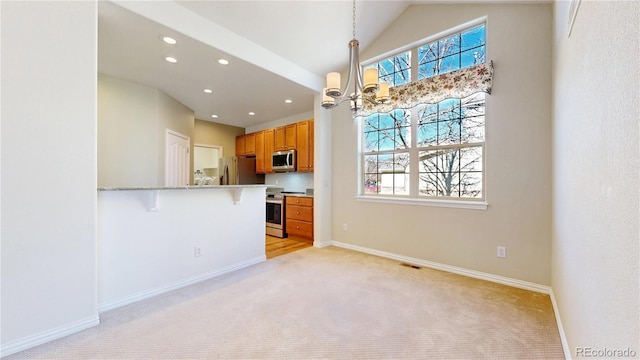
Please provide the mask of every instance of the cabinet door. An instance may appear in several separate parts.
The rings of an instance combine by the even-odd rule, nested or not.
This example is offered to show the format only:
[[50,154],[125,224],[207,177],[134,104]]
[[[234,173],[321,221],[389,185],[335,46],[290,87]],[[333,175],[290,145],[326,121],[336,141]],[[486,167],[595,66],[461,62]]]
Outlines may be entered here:
[[286,150],[286,128],[283,126],[275,129],[275,150],[278,151],[282,150]]
[[255,144],[256,166],[256,173],[263,174],[266,172],[266,165],[265,142],[265,131],[260,131],[255,134]]
[[296,149],[297,143],[297,130],[296,132],[297,125],[295,122],[294,124],[290,124],[285,127],[285,148],[288,149]]
[[308,172],[310,163],[310,151],[309,136],[310,134],[309,121],[304,121],[296,124],[297,139],[297,143],[296,147],[297,151],[297,170],[301,172]]
[[244,156],[245,154],[245,149],[246,139],[244,135],[240,135],[236,137],[236,156]]
[[272,157],[271,159],[272,154],[275,150],[275,129],[268,129],[264,131],[265,165],[265,173],[273,173],[272,164]]
[[256,155],[255,132],[250,134],[246,134],[245,137],[245,155]]

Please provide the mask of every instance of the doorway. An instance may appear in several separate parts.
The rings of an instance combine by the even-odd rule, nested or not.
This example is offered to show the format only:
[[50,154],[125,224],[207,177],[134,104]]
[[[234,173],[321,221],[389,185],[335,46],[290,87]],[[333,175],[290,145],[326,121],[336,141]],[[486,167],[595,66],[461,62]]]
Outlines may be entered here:
[[194,158],[194,185],[220,185],[218,168],[220,159],[222,156],[222,146],[198,144],[194,144],[194,150],[193,154]]

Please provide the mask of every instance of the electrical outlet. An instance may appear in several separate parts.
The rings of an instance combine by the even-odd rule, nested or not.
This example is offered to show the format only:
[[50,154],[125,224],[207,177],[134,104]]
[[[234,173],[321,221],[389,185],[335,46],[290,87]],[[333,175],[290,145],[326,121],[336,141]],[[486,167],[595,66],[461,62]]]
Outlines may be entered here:
[[497,257],[504,258],[506,258],[506,247],[502,246],[498,246],[497,249]]
[[347,223],[343,223],[343,230],[344,232],[348,231],[348,227]]
[[202,249],[200,247],[196,246],[195,248],[194,246],[194,255],[195,257],[199,257],[202,256]]

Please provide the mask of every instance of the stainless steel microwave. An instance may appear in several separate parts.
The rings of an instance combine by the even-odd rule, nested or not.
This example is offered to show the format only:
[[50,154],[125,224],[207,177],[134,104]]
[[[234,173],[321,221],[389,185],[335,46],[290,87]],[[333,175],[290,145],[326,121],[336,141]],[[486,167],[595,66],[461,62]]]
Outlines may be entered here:
[[272,167],[273,171],[278,172],[291,172],[296,171],[296,150],[291,150],[279,151],[272,153]]

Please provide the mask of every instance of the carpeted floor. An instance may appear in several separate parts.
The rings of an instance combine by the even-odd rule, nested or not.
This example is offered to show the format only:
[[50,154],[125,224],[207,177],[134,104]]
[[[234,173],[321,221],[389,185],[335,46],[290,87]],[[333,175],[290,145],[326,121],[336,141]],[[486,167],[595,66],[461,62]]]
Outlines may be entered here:
[[549,296],[426,268],[416,269],[403,266],[395,261],[334,247],[310,248],[276,258],[254,266],[163,295],[102,314],[100,326],[11,356],[5,360],[22,359],[565,359]]

